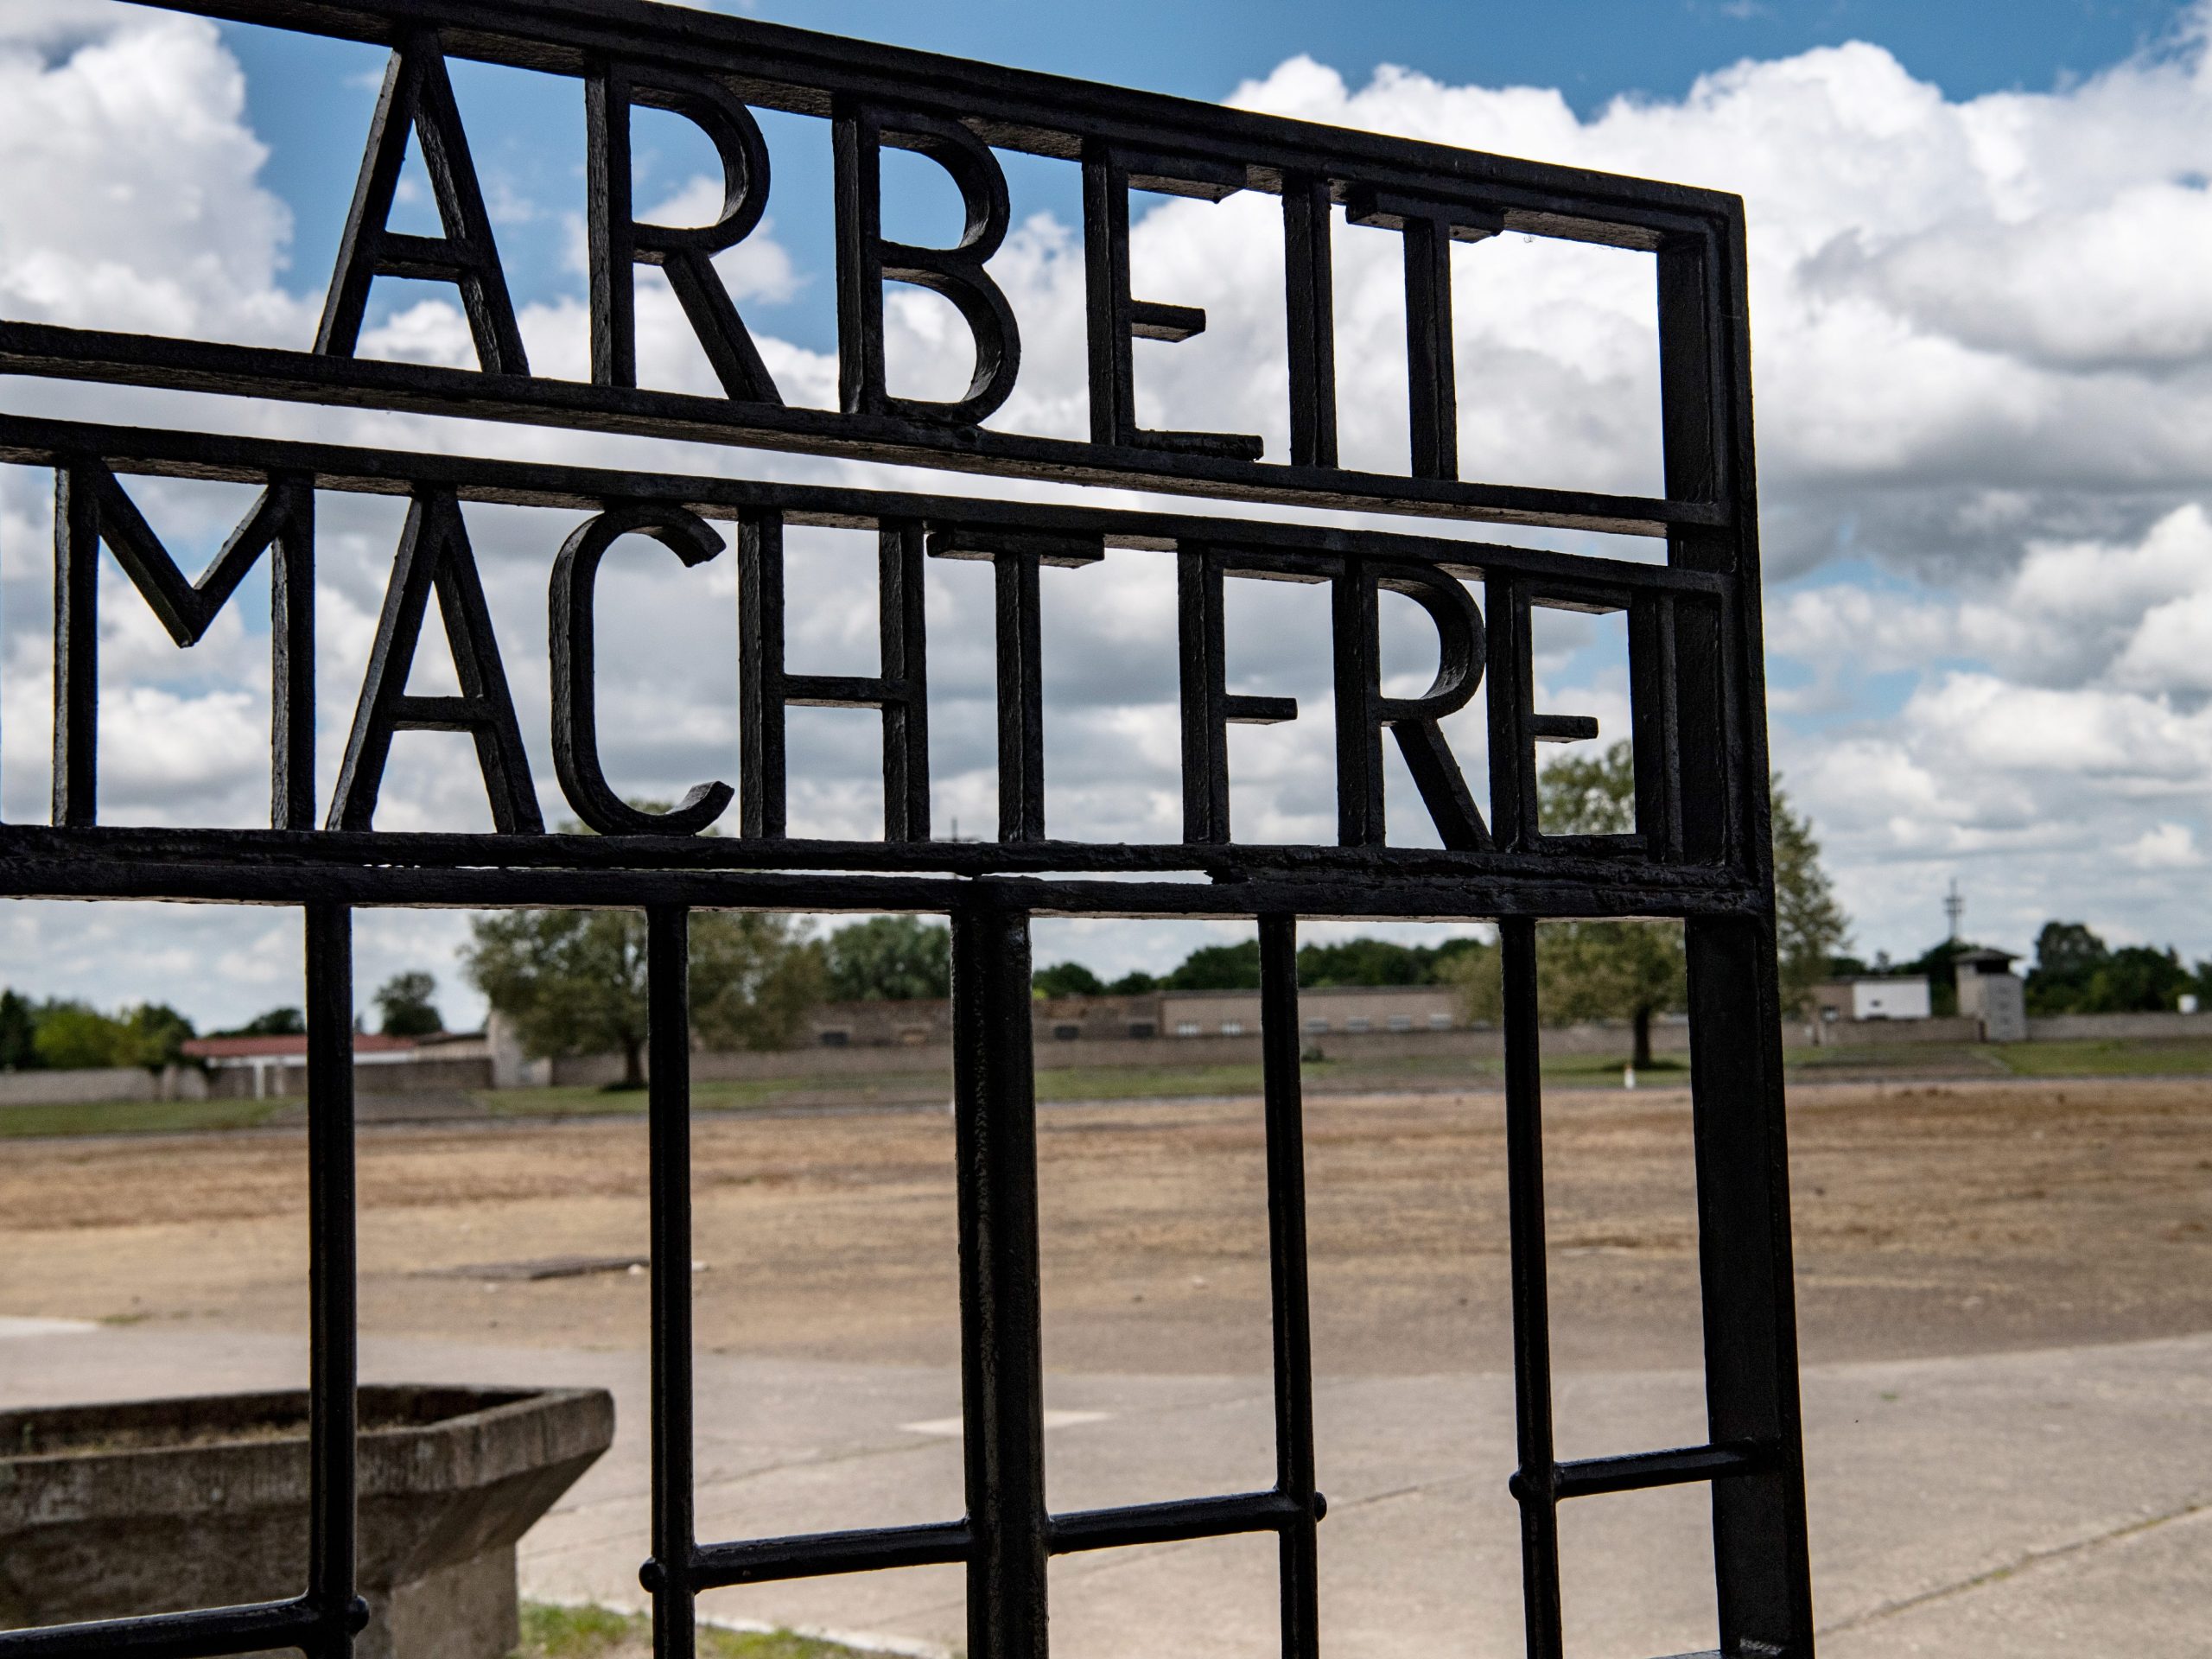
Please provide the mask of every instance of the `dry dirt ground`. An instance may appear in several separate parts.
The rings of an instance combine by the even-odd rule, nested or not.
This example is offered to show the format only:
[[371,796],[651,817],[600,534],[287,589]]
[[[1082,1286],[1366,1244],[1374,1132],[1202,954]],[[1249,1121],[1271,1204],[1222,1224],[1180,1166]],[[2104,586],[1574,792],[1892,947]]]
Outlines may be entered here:
[[[2173,1080],[1815,1086],[1794,1090],[1790,1119],[1801,1328],[1806,1360],[1926,1355],[2148,1337],[2212,1329],[2212,1081]],[[951,1134],[943,1112],[701,1118],[695,1132],[696,1338],[704,1349],[862,1361],[957,1363]],[[1173,1102],[1047,1107],[1039,1128],[1048,1366],[1072,1371],[1259,1371],[1268,1357],[1262,1140],[1256,1102]],[[554,1255],[642,1253],[646,1224],[644,1126],[633,1120],[365,1130],[359,1147],[363,1324],[382,1332],[614,1349],[642,1347],[647,1301],[642,1274],[618,1272],[532,1281],[474,1271]],[[0,1313],[290,1331],[305,1326],[304,1139],[295,1131],[0,1144]],[[1316,1364],[1322,1371],[1415,1373],[1504,1369],[1509,1325],[1499,1096],[1313,1099],[1307,1142]],[[1696,1363],[1695,1216],[1684,1093],[1554,1093],[1546,1103],[1554,1345],[1562,1367],[1607,1369]]]

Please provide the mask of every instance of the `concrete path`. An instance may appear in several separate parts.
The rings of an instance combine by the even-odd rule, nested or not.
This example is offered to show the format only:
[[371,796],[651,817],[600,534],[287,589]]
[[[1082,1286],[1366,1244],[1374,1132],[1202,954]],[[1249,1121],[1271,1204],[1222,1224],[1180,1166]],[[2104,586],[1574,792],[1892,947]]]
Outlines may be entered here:
[[[2204,1654],[2212,1618],[2212,1335],[2119,1346],[1812,1369],[1805,1376],[1815,1592],[1828,1659],[2000,1653],[2009,1659],[2181,1659]],[[1510,1380],[1465,1376],[1323,1379],[1319,1392],[1325,1651],[1365,1659],[1521,1654],[1514,1507],[1503,1491],[1513,1442]],[[709,1539],[950,1518],[961,1509],[957,1376],[946,1371],[707,1357],[698,1360],[700,1530]],[[1063,1509],[1264,1486],[1272,1466],[1270,1389],[1265,1377],[1082,1375],[1048,1379],[1050,1502]],[[363,1371],[369,1379],[603,1384],[619,1396],[617,1446],[525,1542],[523,1580],[531,1595],[635,1605],[646,1530],[645,1362],[637,1355],[368,1338]],[[1275,1652],[1273,1541],[1254,1538],[1059,1558],[1052,1570],[1055,1654],[1257,1656]],[[1701,1489],[1580,1500],[1562,1511],[1570,1650],[1581,1659],[1641,1659],[1713,1646],[1709,1549]],[[276,1337],[0,1320],[0,1405],[298,1384],[305,1372],[302,1344]],[[931,1568],[722,1592],[709,1599],[709,1615],[889,1637],[950,1649],[964,1641],[959,1572]],[[1561,1455],[1658,1446],[1702,1439],[1697,1378],[1668,1372],[1564,1376],[1558,1389]]]

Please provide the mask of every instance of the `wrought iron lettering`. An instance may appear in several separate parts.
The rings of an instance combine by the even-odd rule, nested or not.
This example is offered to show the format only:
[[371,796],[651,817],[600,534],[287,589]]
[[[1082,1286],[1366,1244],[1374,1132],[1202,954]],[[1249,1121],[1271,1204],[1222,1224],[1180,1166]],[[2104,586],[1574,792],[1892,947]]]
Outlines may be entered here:
[[[373,278],[381,276],[453,283],[461,294],[481,368],[487,373],[520,377],[531,372],[438,38],[432,30],[413,30],[390,58],[315,347],[318,353],[349,358],[356,350]],[[394,232],[387,227],[410,131],[421,143],[445,235],[435,239]]]
[[[495,636],[457,500],[450,491],[429,486],[417,493],[410,506],[330,811],[330,829],[370,830],[393,736],[402,730],[457,731],[473,737],[497,830],[504,835],[542,833],[543,825]],[[405,691],[430,595],[435,592],[461,691],[455,697],[422,696]]]

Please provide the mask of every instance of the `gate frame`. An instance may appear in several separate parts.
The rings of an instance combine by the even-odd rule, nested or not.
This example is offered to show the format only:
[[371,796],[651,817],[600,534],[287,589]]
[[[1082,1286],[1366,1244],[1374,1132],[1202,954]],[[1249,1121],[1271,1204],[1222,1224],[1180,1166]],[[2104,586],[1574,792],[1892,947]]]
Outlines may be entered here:
[[[843,412],[251,347],[0,321],[0,373],[577,427],[1158,491],[1664,537],[1664,567],[1427,536],[455,458],[0,415],[0,461],[57,471],[55,823],[0,826],[0,891],[10,895],[270,903],[303,911],[309,1057],[312,1531],[306,1592],[268,1604],[0,1634],[0,1659],[211,1656],[289,1644],[321,1659],[346,1656],[366,1616],[353,1580],[356,1310],[351,912],[359,906],[639,906],[648,918],[653,1555],[645,1565],[660,1656],[692,1653],[696,1594],[724,1585],[930,1563],[965,1564],[973,1659],[1045,1659],[1046,1564],[1054,1554],[1252,1532],[1278,1535],[1285,1656],[1317,1655],[1317,1527],[1295,957],[1300,917],[1497,918],[1504,957],[1507,1161],[1527,1651],[1560,1655],[1559,1502],[1677,1484],[1710,1484],[1720,1653],[1808,1659],[1813,1650],[1796,1370],[1767,775],[1742,203],[1736,197],[1355,133],[628,0],[160,0],[170,9],[519,67],[689,98],[687,74],[747,103],[832,118],[847,149],[858,133],[954,158],[988,146],[1077,161],[1085,168],[1095,431],[1087,443],[935,422],[853,373]],[[758,583],[770,524],[874,525],[888,571],[918,579],[920,550],[999,563],[1004,839],[989,847],[929,840],[925,742],[892,721],[924,712],[918,587],[887,600],[882,673],[846,682],[747,672],[746,835],[422,835],[313,828],[312,503],[317,491],[669,512],[740,522]],[[966,1516],[942,1523],[734,1542],[696,1537],[691,1459],[687,916],[692,908],[937,912],[951,918]],[[1053,1516],[1045,1506],[1029,930],[1034,914],[1252,916],[1261,940],[1277,1468],[1267,1491]],[[1688,952],[1708,1438],[1702,1446],[1561,1462],[1553,1450],[1535,927],[1538,918],[1679,917]],[[1647,250],[1657,264],[1665,495],[1652,499],[1460,480],[1451,354],[1409,339],[1416,476],[1395,478],[1338,465],[1328,226],[1335,207],[1405,236],[1408,301],[1449,335],[1449,244],[1512,230]],[[1482,583],[1491,741],[1488,843],[1439,851],[1388,847],[1378,812],[1346,806],[1342,847],[1247,848],[1228,840],[1221,721],[1272,716],[1213,684],[1205,649],[1224,571],[1371,588],[1394,570]],[[1102,847],[1045,835],[1033,628],[1036,564],[1108,545],[1179,552],[1185,564],[1185,842]],[[139,830],[97,823],[97,561],[104,541],[184,645],[194,642],[258,552],[276,549],[276,797],[270,830]],[[1122,248],[1129,185],[1202,196],[1259,190],[1283,199],[1293,456],[1270,463],[1223,435],[1147,433],[1134,426],[1128,336],[1192,333],[1204,314],[1130,298]],[[1544,836],[1536,823],[1533,742],[1590,725],[1533,708],[1529,614],[1545,605],[1629,613],[1638,827],[1626,837]],[[802,697],[885,711],[887,840],[804,842],[781,834],[781,744],[761,746],[766,708]],[[116,485],[118,475],[248,480],[269,493],[209,575],[187,584]],[[841,197],[841,257],[874,257],[879,278],[957,285],[938,251],[865,244],[866,212]],[[410,243],[387,260],[475,257],[473,220],[441,242],[365,231],[359,202],[347,246]],[[396,723],[479,730],[467,701],[396,697]],[[880,306],[845,305],[847,345],[880,365]],[[482,282],[467,292],[486,349],[521,358]],[[442,85],[442,57],[394,67],[394,84]]]

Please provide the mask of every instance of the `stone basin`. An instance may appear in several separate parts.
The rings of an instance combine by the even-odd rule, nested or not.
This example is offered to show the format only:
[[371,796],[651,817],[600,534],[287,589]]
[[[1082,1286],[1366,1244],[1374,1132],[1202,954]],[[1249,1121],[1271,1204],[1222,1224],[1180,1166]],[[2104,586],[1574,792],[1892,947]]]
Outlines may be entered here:
[[[308,1529],[308,1395],[301,1389],[0,1412],[0,1630],[289,1598],[303,1592]],[[607,1447],[613,1433],[613,1402],[607,1391],[381,1385],[359,1389],[358,1580],[372,1618],[354,1646],[359,1659],[501,1659],[518,1643],[515,1543]]]

